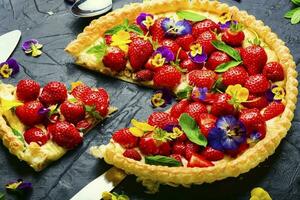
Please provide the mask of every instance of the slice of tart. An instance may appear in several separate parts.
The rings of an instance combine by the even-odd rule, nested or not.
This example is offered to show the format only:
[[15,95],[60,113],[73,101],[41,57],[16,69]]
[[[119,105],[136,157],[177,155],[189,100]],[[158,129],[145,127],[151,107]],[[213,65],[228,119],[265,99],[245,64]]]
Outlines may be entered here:
[[141,4],[132,4],[93,21],[76,39],[67,46],[66,51],[75,57],[76,63],[90,69],[127,81],[156,88],[170,89],[181,101],[168,112],[155,112],[149,117],[147,122],[132,121],[133,127],[119,130],[114,134],[110,143],[100,149],[105,161],[139,177],[146,185],[150,183],[160,183],[172,185],[186,185],[212,182],[229,177],[235,177],[252,169],[272,154],[290,128],[298,92],[297,87],[295,64],[289,50],[271,29],[245,12],[216,1],[197,0],[187,1],[183,0],[161,1],[153,1]]
[[66,87],[63,83],[54,81],[47,84],[41,88],[39,83],[32,80],[21,80],[16,87],[12,85],[1,83],[0,88],[0,137],[9,151],[20,159],[28,163],[34,170],[39,171],[46,167],[50,163],[62,157],[67,151],[75,148],[83,142],[83,137],[90,129],[116,109],[109,106],[109,97],[107,92],[102,88],[91,88],[84,84],[79,82],[75,84],[71,91],[67,91]]

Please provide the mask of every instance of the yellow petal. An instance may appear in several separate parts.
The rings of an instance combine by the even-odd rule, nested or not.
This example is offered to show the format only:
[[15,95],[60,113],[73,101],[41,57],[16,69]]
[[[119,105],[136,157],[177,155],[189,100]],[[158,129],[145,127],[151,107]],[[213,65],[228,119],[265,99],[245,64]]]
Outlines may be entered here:
[[1,105],[0,107],[1,111],[7,111],[13,108],[13,107],[17,107],[18,106],[23,105],[23,103],[16,100],[11,100],[1,99]]
[[83,84],[83,82],[79,81],[75,81],[77,82],[71,82],[71,91],[76,87]]
[[140,122],[134,119],[132,119],[131,122],[133,126],[145,132],[149,132],[154,130],[156,128],[153,126],[149,125],[149,124],[144,122]]
[[241,88],[237,93],[237,97],[235,98],[237,98],[239,102],[243,102],[247,101],[247,100],[249,96],[249,92],[247,88]]
[[255,188],[251,191],[251,195],[252,197],[256,197],[260,200],[272,200],[272,199],[268,193],[268,192],[263,189],[264,188],[258,187],[256,188]]
[[144,135],[144,131],[143,131],[140,129],[136,127],[130,127],[129,130],[132,134],[133,135],[137,137],[142,137]]

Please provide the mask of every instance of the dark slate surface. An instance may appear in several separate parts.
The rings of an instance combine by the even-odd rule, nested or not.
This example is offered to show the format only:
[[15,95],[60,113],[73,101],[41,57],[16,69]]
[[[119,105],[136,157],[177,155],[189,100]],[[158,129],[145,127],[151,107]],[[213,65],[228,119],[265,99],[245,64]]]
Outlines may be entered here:
[[[64,157],[41,172],[37,173],[9,153],[1,143],[0,148],[0,191],[4,191],[4,184],[12,179],[22,178],[33,183],[34,189],[27,199],[56,199],[61,200],[68,199],[88,183],[110,167],[102,161],[95,159],[88,154],[89,147],[107,143],[113,131],[122,127],[129,125],[131,118],[145,119],[148,114],[152,111],[149,100],[152,90],[102,76],[80,68],[73,64],[72,59],[62,50],[89,23],[91,19],[79,19],[72,16],[69,12],[70,6],[62,0],[0,0],[0,35],[14,29],[20,29],[22,33],[21,41],[31,38],[37,38],[44,46],[44,54],[38,58],[34,58],[24,55],[19,44],[13,55],[22,66],[21,72],[14,78],[3,81],[13,84],[23,78],[32,78],[43,84],[51,80],[64,81],[67,85],[74,81],[81,80],[93,86],[100,86],[106,88],[113,97],[111,103],[119,108],[119,112],[89,133],[82,146],[68,153]],[[262,187],[269,191],[274,200],[292,200],[300,199],[300,115],[296,112],[292,128],[275,153],[265,162],[250,172],[239,177],[200,186],[194,186],[190,189],[182,188],[174,188],[166,186],[161,187],[160,193],[153,195],[145,194],[142,186],[136,182],[133,176],[129,177],[114,190],[118,192],[125,192],[132,200],[153,199],[157,200],[168,199],[204,199],[208,200],[233,199],[244,200],[249,199],[251,189],[258,186]],[[222,0],[227,3],[248,11],[264,21],[287,43],[299,67],[300,57],[300,25],[293,26],[283,18],[284,13],[292,7],[291,3],[287,0],[243,0],[239,3],[231,0]],[[135,1],[125,0],[114,0],[114,9]],[[16,199],[11,195],[7,195],[7,199]],[[55,13],[49,16],[49,10]]]

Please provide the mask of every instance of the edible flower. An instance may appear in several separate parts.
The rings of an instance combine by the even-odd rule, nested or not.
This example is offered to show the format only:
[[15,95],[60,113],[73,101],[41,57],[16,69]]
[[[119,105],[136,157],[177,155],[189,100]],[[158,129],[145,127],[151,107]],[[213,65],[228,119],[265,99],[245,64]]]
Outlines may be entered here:
[[272,200],[272,199],[269,194],[269,193],[262,188],[261,187],[257,187],[253,189],[252,189],[251,193],[251,197],[250,200]]
[[154,18],[152,14],[144,13],[142,13],[137,17],[136,22],[141,28],[148,30],[154,23]]
[[44,46],[37,41],[39,40],[34,39],[30,39],[23,42],[22,47],[22,48],[26,54],[30,54],[30,52],[33,57],[35,57],[39,56],[43,53],[42,52],[40,49]]
[[241,122],[231,115],[226,115],[228,116],[222,116],[217,120],[216,125],[209,133],[208,136],[208,141],[209,145],[213,148],[221,151],[228,150],[234,150],[238,149],[241,144],[245,142],[246,138],[246,129],[242,122]]
[[218,17],[220,18],[218,18],[220,23],[225,24],[227,22],[232,20],[232,15],[228,12],[227,12],[223,13],[223,14]]
[[112,41],[111,46],[116,46],[120,48],[122,50],[126,52],[128,51],[128,45],[131,41],[130,39],[130,35],[127,31],[123,30],[121,30],[116,33],[117,34],[112,35]]
[[154,135],[153,133],[153,138],[159,141],[165,142],[168,141],[173,140],[179,137],[183,134],[183,131],[178,128],[177,126],[173,126],[173,128],[171,132],[169,132],[163,129],[157,128],[155,128],[154,132],[153,130]]
[[163,46],[158,48],[157,48],[155,52],[153,53],[153,57],[151,61],[151,64],[156,67],[160,67],[164,65],[166,63],[168,63],[174,60],[175,58],[174,54],[173,53],[169,48]]
[[231,98],[230,102],[235,108],[236,109],[241,109],[242,106],[241,103],[246,102],[248,98],[249,94],[249,90],[247,88],[243,87],[239,84],[235,84],[237,85],[229,85],[226,90],[225,93],[231,96]]
[[191,99],[196,99],[198,100],[205,101],[207,96],[208,90],[209,89],[205,87],[203,88],[194,87],[192,91],[191,97],[193,98]]
[[23,105],[23,103],[16,100],[9,100],[1,98],[0,100],[1,102],[0,110],[4,112],[16,107],[19,106]]
[[71,91],[73,91],[73,89],[80,85],[83,85],[84,83],[80,81],[75,81],[77,82],[71,82]]
[[39,115],[48,115],[48,114],[51,110],[49,108],[45,108],[43,107],[39,109],[38,112]]
[[161,25],[167,36],[183,36],[191,33],[192,31],[192,27],[190,23],[186,20],[182,20],[176,21],[172,18],[166,18],[162,21]]
[[130,198],[126,195],[118,195],[117,193],[113,192],[114,193],[107,192],[103,192],[102,195],[102,199],[105,200],[130,200]]
[[32,190],[32,184],[29,182],[21,180],[23,179],[19,179],[15,181],[11,181],[7,184],[6,185],[6,189],[12,192],[23,193],[23,192],[27,192],[31,190]]
[[170,91],[166,89],[161,89],[163,90],[157,90],[154,94],[151,99],[151,103],[153,107],[157,108],[158,107],[164,107],[168,104],[170,104],[172,100],[172,96]]
[[191,58],[193,62],[201,64],[199,63],[201,63],[205,62],[207,59],[207,54],[205,54],[204,50],[203,52],[203,47],[198,43],[191,45],[190,48],[191,51],[190,51],[189,55]]
[[134,127],[130,127],[129,130],[134,136],[138,137],[142,137],[145,133],[153,131],[155,128],[156,127],[152,126],[145,122],[140,122],[135,119],[132,119],[131,122],[133,126]]
[[277,85],[273,85],[266,93],[266,98],[267,96],[268,101],[270,101],[270,102],[274,100],[275,101],[281,101],[285,96],[285,92],[284,88],[281,87]]
[[11,58],[6,61],[7,62],[0,63],[0,73],[3,78],[8,78],[14,75],[19,72],[19,67],[20,69],[19,65],[15,59]]

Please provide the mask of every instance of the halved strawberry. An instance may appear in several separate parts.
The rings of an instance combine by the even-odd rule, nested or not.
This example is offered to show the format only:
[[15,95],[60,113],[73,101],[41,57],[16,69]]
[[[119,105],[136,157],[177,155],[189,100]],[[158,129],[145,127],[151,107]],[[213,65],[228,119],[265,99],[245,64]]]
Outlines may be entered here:
[[266,121],[278,116],[283,113],[285,109],[285,105],[280,102],[272,102],[264,109],[266,110],[264,110],[262,115],[265,121]]
[[38,98],[40,91],[40,84],[33,80],[27,79],[23,79],[25,80],[20,80],[17,85],[16,90],[16,95],[18,99],[25,102],[30,101],[36,100]]
[[172,153],[174,154],[178,154],[182,156],[185,156],[186,150],[186,146],[184,142],[180,141],[176,141],[173,145],[172,149]]
[[122,147],[127,148],[133,148],[137,146],[138,142],[138,138],[131,134],[131,133],[128,128],[124,128],[115,132],[112,137],[113,140],[121,145]]
[[138,151],[134,149],[126,149],[123,154],[123,156],[137,161],[140,161],[142,158]]
[[178,70],[173,67],[169,65],[165,65],[167,66],[160,67],[160,69],[154,73],[153,82],[154,82],[154,86],[161,88],[169,88],[171,89],[177,86],[180,82],[181,78],[181,74]]
[[210,130],[215,127],[215,124],[217,120],[217,116],[216,118],[214,115],[207,113],[203,113],[199,116],[198,123],[198,124],[200,128],[202,134],[206,137],[208,136]]
[[170,114],[163,112],[154,112],[149,116],[148,120],[148,124],[158,127],[163,129],[164,128],[168,125],[177,125],[178,123],[177,119],[172,117]]
[[192,31],[192,35],[196,38],[198,38],[200,34],[206,31],[218,31],[219,29],[219,25],[212,21],[213,20],[207,19],[205,20],[204,20],[200,22],[195,23],[193,26]]
[[249,76],[247,80],[246,81],[244,86],[248,89],[250,93],[255,94],[260,94],[265,92],[270,88],[270,84],[268,80],[264,75],[260,74],[256,74],[256,75]]
[[171,147],[169,143],[167,142],[163,142],[155,140],[152,136],[152,133],[148,134],[147,134],[140,138],[139,147],[141,151],[144,155],[162,155],[166,156],[170,155],[171,151]]
[[207,147],[199,154],[201,155],[206,159],[210,161],[216,161],[220,160],[224,158],[224,153],[221,151],[214,149],[213,148],[208,146],[209,147]]
[[172,117],[176,118],[176,119],[180,117],[180,115],[184,112],[186,108],[189,104],[190,102],[186,99],[184,99],[179,102],[173,105],[171,109],[170,114]]
[[194,153],[191,157],[188,162],[187,167],[200,167],[198,168],[207,167],[214,166],[214,164],[210,161],[207,160],[202,156],[198,154]]
[[206,113],[208,112],[206,106],[203,104],[199,102],[192,102],[194,103],[190,103],[185,109],[184,112],[186,113],[197,121],[199,121],[200,116],[202,113]]
[[241,66],[237,66],[230,69],[222,74],[222,83],[226,86],[239,84],[244,85],[249,76],[247,71]]
[[215,100],[212,105],[211,110],[211,114],[213,114],[215,116],[230,115],[234,114],[235,110],[232,104],[229,103],[229,102],[231,99],[230,95],[223,93],[225,94],[218,94],[215,99]]
[[280,81],[284,80],[284,72],[283,68],[281,64],[277,62],[270,62],[265,65],[263,69],[263,73],[267,78],[269,80],[274,81],[272,82]]
[[186,146],[185,153],[185,157],[188,161],[191,157],[193,155],[191,154],[198,153],[200,149],[200,146],[196,144],[189,141],[189,140],[185,142]]
[[216,51],[212,53],[209,57],[205,66],[209,69],[211,70],[215,70],[217,66],[219,66],[221,64],[226,63],[232,60],[231,59],[226,53],[220,51]]
[[175,159],[182,164],[182,156],[178,154],[171,154],[170,157]]
[[266,107],[269,103],[265,95],[260,96],[252,95],[254,94],[249,94],[249,96],[247,100],[248,102],[243,103],[243,107],[244,106],[248,108],[256,108],[260,110]]
[[214,72],[210,70],[207,70],[203,69],[201,70],[194,70],[188,73],[188,81],[190,85],[196,86],[202,88],[207,87],[205,88],[211,89],[217,79],[217,74]]

